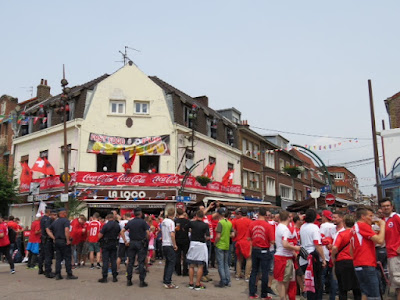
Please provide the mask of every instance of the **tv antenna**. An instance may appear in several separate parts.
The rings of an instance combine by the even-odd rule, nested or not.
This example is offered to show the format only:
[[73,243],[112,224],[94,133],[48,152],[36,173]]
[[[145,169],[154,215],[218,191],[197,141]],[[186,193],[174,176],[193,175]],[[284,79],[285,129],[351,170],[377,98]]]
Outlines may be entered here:
[[140,53],[141,51],[134,48],[128,46],[124,46],[124,52],[120,51],[119,52],[123,57],[123,61],[117,61],[119,62],[123,62],[123,63],[125,66],[127,62],[132,61],[129,57],[128,58],[127,51],[128,49],[133,50]]
[[26,89],[26,92],[30,92],[31,98],[33,97],[33,86],[29,86],[25,87],[21,87],[19,88]]

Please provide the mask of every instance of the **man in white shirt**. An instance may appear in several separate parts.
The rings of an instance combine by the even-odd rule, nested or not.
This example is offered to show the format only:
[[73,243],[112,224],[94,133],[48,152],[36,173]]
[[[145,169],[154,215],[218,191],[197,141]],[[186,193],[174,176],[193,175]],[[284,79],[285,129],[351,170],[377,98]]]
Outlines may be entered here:
[[[117,269],[119,272],[121,261],[126,259],[127,257],[127,248],[123,239],[121,235],[120,234],[119,241],[118,253],[117,264]],[[128,222],[128,221],[132,219],[132,216],[130,212],[126,212],[123,217],[123,219],[119,221],[119,223],[121,230],[125,228],[125,226]],[[127,231],[126,230],[125,235],[126,240],[129,244],[130,241],[129,236],[129,232]]]
[[167,289],[174,289],[179,287],[172,283],[172,275],[175,267],[176,261],[176,256],[175,252],[177,249],[175,238],[175,224],[173,220],[175,213],[175,208],[169,208],[167,212],[167,218],[164,219],[161,226],[162,228],[162,240],[163,254],[166,260],[165,264],[163,280],[164,286]]
[[[326,263],[325,257],[322,246],[321,239],[321,235],[318,226],[314,224],[317,215],[315,209],[307,209],[305,216],[305,223],[301,226],[300,232],[301,246],[310,254],[315,251],[317,252],[322,262],[320,266],[325,267]],[[318,297],[315,299],[322,299],[322,283],[320,278],[315,278],[315,284],[321,285],[316,291],[318,293]],[[309,262],[301,257],[300,258],[299,262],[303,272],[305,274]],[[316,293],[309,292],[308,290],[307,295],[308,298],[316,297]]]
[[[290,221],[289,217],[289,213],[286,211],[281,211],[279,214],[280,222],[276,228],[275,234],[276,252],[274,258],[274,279],[278,282],[277,287],[280,299],[282,300],[286,300],[288,295],[290,300],[295,299],[296,297],[296,281],[294,263],[295,251],[300,251],[300,246],[292,245],[288,240],[292,235],[288,227]],[[290,290],[293,291],[289,297],[289,286],[291,287]]]

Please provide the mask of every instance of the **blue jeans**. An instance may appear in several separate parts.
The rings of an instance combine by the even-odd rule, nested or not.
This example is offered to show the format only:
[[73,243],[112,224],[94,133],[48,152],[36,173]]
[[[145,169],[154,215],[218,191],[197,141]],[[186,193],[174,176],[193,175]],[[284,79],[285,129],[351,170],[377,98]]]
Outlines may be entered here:
[[262,281],[261,286],[261,298],[264,298],[268,296],[267,292],[268,288],[268,275],[270,267],[272,260],[272,256],[269,249],[256,249],[252,248],[252,268],[249,283],[249,295],[254,297],[257,292],[257,286],[256,279],[258,272],[261,266],[262,277],[261,280]]
[[365,266],[361,267],[355,267],[355,271],[360,287],[362,294],[366,295],[367,296],[369,300],[377,300],[381,299],[380,295],[379,284],[379,280],[378,273],[375,267],[368,266]]
[[163,282],[165,284],[171,284],[172,280],[172,275],[175,267],[176,261],[176,255],[173,246],[163,246],[163,254],[166,260],[165,263]]
[[220,278],[220,283],[225,285],[229,285],[230,283],[230,273],[228,261],[229,257],[229,250],[222,250],[216,247],[215,249],[217,262],[218,264],[218,270]]
[[329,300],[335,300],[336,298],[336,294],[338,289],[338,285],[337,281],[334,277],[333,275],[333,271],[332,267],[328,267],[328,266],[323,269],[322,278],[322,283],[324,288],[325,288],[325,284],[328,282],[330,283],[329,296]]

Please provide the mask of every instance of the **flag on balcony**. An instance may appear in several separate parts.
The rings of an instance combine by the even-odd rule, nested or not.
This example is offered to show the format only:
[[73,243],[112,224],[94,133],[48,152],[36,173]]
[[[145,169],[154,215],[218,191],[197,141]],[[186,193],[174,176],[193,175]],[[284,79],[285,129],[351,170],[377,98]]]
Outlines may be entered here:
[[125,163],[122,165],[125,171],[125,173],[130,173],[131,171],[132,166],[134,162],[136,155],[136,150],[135,148],[133,155],[130,157],[129,158],[130,152],[131,151],[126,151],[123,153],[125,158]]
[[47,159],[46,157],[44,158],[46,173],[44,174],[48,175],[55,176],[55,171],[53,167]]
[[20,184],[25,184],[30,185],[30,184],[32,180],[32,172],[27,163],[25,162],[21,162],[22,171],[20,177]]
[[31,170],[37,172],[44,173],[42,174],[54,176],[55,174],[55,170],[47,159],[46,156],[44,159],[40,157],[39,157],[35,163]]
[[203,171],[202,176],[209,177],[207,178],[213,179],[213,172],[216,164],[215,162],[213,163],[210,162],[205,168]]
[[228,169],[228,170],[224,176],[223,175],[222,181],[222,185],[225,186],[232,186],[233,182],[234,169]]

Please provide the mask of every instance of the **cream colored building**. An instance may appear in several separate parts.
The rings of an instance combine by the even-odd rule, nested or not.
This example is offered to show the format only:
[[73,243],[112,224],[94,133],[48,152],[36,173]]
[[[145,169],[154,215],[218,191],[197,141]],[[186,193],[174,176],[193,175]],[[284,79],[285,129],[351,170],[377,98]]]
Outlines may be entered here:
[[[111,171],[123,173],[124,155],[117,154],[112,168],[105,169],[98,157],[108,153],[88,153],[89,138],[91,134],[123,138],[165,136],[169,136],[169,155],[160,155],[154,160],[158,174],[180,174],[184,172],[186,163],[185,150],[191,144],[188,138],[191,134],[192,130],[176,122],[170,95],[131,62],[109,76],[104,75],[83,85],[72,88],[67,123],[67,143],[71,149],[69,156],[69,172],[87,172],[106,173]],[[21,168],[20,161],[26,161],[31,168],[39,157],[46,157],[58,174],[64,171],[63,140],[63,125],[60,112],[59,94],[30,108],[26,112],[27,134],[21,136],[21,127],[13,142],[16,176],[20,178]],[[204,158],[206,162],[193,171],[193,175],[200,175],[211,155],[218,162],[214,172],[215,181],[221,181],[230,163],[235,168],[233,185],[240,185],[240,151],[234,147],[195,131],[194,162]],[[27,203],[12,207],[10,213],[21,217],[27,221],[32,214],[32,204]],[[188,193],[192,193],[194,198],[200,199],[193,195],[201,193],[205,196],[240,198],[240,194],[226,194],[214,191],[200,191],[195,188],[188,188]],[[137,156],[132,166],[131,173],[142,173],[146,158]],[[158,189],[169,195],[177,195],[177,187],[164,187]],[[56,186],[49,190],[42,193],[58,194],[63,191],[63,186]],[[124,190],[134,192],[139,189],[134,186],[119,186],[117,191]],[[105,200],[99,196],[87,195],[86,202]],[[98,189],[112,190],[117,187],[100,185]],[[176,202],[173,196],[163,204],[172,205]],[[33,179],[44,178],[43,174],[34,172]],[[154,190],[154,188],[141,185],[140,190]],[[41,109],[45,110],[45,116],[37,119]],[[79,182],[77,186],[83,188],[92,186]],[[113,208],[109,200],[105,209]],[[20,194],[26,199],[27,190]],[[161,208],[160,203],[157,208]]]

